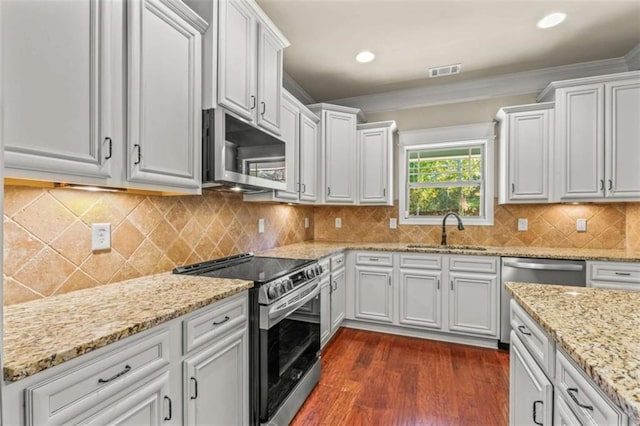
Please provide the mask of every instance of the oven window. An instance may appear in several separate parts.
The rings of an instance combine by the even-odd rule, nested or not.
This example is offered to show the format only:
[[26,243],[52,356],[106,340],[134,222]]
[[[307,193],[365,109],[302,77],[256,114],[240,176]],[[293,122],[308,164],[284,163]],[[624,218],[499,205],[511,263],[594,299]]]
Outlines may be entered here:
[[268,421],[300,380],[318,359],[318,353],[320,349],[319,304],[317,298],[303,306],[268,330],[260,329],[260,357],[260,389],[261,399],[260,403],[261,421]]

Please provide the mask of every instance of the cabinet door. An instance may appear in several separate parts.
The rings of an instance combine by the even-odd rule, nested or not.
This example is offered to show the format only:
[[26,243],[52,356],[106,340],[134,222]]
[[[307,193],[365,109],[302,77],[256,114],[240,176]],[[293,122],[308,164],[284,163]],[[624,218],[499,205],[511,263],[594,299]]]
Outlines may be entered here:
[[320,332],[321,348],[328,342],[331,335],[331,282],[328,276],[323,278],[320,284]]
[[399,322],[403,324],[436,329],[440,329],[442,325],[442,309],[441,284],[442,272],[436,271],[400,270],[400,309]]
[[83,1],[51,2],[16,0],[2,2],[1,20],[3,61],[2,77],[3,115],[2,136],[5,152],[5,177],[27,178],[54,181],[68,181],[80,183],[104,183],[111,174],[112,143],[123,144],[113,133],[111,108],[113,101],[110,68],[113,56],[119,47],[111,44],[113,31],[111,15],[118,2],[107,1]]
[[512,330],[511,335],[510,358],[510,405],[509,409],[510,425],[551,425],[553,410],[553,386],[519,340],[516,334]]
[[283,96],[281,105],[280,124],[281,137],[286,143],[285,151],[286,159],[286,179],[287,191],[276,191],[276,197],[290,199],[295,202],[298,198],[299,181],[298,172],[298,167],[300,132],[300,111],[294,101],[289,99],[288,96]]
[[258,93],[259,109],[257,119],[257,124],[262,127],[276,134],[280,134],[280,122],[282,86],[283,79],[282,75],[283,63],[283,48],[275,37],[265,25],[258,25]]
[[343,268],[335,272],[332,272],[331,277],[331,304],[330,308],[331,312],[331,334],[335,333],[340,326],[346,314],[346,278],[345,269]]
[[184,189],[190,192],[199,193],[201,184],[201,64],[201,35],[199,30],[165,5],[160,0],[128,1],[128,90],[129,94],[128,117],[128,179],[132,182]]
[[318,134],[317,123],[305,116],[301,114],[300,131],[300,154],[299,158],[300,196],[300,201],[317,201],[318,180],[317,178],[318,170]]
[[388,204],[390,201],[388,195],[390,188],[388,188],[389,182],[389,175],[391,171],[390,164],[390,146],[391,142],[389,129],[370,129],[358,131],[358,141],[359,183],[358,200],[360,204]]
[[509,114],[508,150],[509,154],[509,166],[508,164],[510,200],[535,200],[544,201],[549,199],[549,162],[550,130],[549,121],[551,114],[549,110],[531,111]]
[[604,98],[604,87],[601,83],[570,88],[558,89],[556,93],[556,143],[558,147],[558,160],[557,169],[560,175],[560,182],[559,195],[561,200],[582,199],[599,199],[603,197],[605,184],[604,179],[604,116],[603,112]]
[[449,330],[454,331],[486,336],[497,337],[498,325],[498,281],[496,275],[480,274],[450,273],[449,318]]
[[169,396],[170,376],[168,371],[158,377],[136,389],[126,392],[122,398],[106,406],[87,419],[78,422],[71,420],[71,424],[90,425],[162,425],[169,421],[174,420],[173,404],[180,403]]
[[184,417],[185,425],[236,425],[249,423],[248,380],[248,332],[246,327],[190,357],[184,361],[184,381],[183,385]]
[[326,187],[326,201],[332,203],[354,203],[355,198],[356,156],[356,117],[352,114],[329,111],[325,111],[323,119],[323,137],[326,149],[325,167]]
[[622,198],[639,200],[640,194],[640,80],[627,80],[605,84],[605,141],[606,177],[607,181],[606,198]]
[[356,266],[355,295],[355,310],[354,315],[356,319],[369,320],[391,323],[393,319],[392,314],[392,268],[369,268]]
[[243,0],[225,0],[220,2],[218,46],[218,103],[248,120],[253,122],[257,105],[256,90],[257,79],[256,62],[257,58],[256,47],[256,24],[255,17]]

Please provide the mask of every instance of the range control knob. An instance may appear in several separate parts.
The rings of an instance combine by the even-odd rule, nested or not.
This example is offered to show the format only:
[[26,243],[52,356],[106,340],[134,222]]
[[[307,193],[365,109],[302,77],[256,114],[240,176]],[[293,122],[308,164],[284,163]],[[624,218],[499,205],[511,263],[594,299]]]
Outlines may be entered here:
[[288,278],[285,283],[287,290],[291,290],[295,287],[294,286],[293,282],[291,278]]
[[270,286],[267,290],[267,295],[270,299],[274,299],[278,297],[278,289],[275,287],[277,286]]
[[317,266],[316,264],[315,270],[316,268],[317,275],[321,275],[323,273],[322,266],[318,264]]
[[286,293],[287,292],[287,288],[286,281],[283,281],[279,283],[279,292],[281,295]]
[[309,269],[306,271],[306,275],[308,279],[314,278],[315,276],[315,271],[313,269]]

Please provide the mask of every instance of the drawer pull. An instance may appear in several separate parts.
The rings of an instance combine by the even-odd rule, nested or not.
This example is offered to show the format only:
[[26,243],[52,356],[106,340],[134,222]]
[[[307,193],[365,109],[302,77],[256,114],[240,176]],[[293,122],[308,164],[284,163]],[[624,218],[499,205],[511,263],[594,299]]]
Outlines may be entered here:
[[198,398],[198,383],[196,378],[195,377],[191,377],[190,380],[193,381],[194,385],[194,395],[189,398],[192,400],[194,400]]
[[170,397],[166,396],[164,396],[164,399],[168,401],[168,416],[166,416],[164,417],[164,421],[168,421],[172,419],[172,401]]
[[579,407],[593,411],[594,410],[593,406],[586,405],[579,402],[576,395],[574,395],[578,393],[578,389],[576,388],[569,388],[568,387],[567,392],[570,397]]
[[543,426],[543,423],[536,420],[537,416],[537,405],[538,403],[542,405],[544,404],[543,401],[539,400],[533,402],[533,414],[532,412],[533,419],[533,423],[537,424],[535,425]]
[[127,364],[124,369],[120,372],[116,374],[109,378],[105,379],[100,378],[97,383],[101,383],[101,384],[110,382],[127,373],[133,368]]
[[531,333],[527,331],[526,332],[526,327],[522,325],[520,325],[516,328],[518,328],[518,331],[524,335],[531,336]]
[[218,322],[215,322],[214,320],[213,325],[215,326],[220,325],[230,320],[230,318],[229,316],[225,316],[223,320]]
[[369,258],[369,260],[375,262],[379,261],[379,259],[377,258]]
[[614,272],[616,274],[614,275],[623,276],[629,276],[632,274],[629,272],[616,272],[618,271]]

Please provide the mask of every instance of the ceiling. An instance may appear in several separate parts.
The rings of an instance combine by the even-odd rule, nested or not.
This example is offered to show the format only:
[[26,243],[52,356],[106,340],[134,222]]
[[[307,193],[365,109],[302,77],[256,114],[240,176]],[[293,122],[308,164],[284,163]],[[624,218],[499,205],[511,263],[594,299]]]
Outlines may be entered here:
[[[256,0],[291,43],[284,53],[284,71],[318,102],[403,89],[419,88],[504,74],[597,60],[622,57],[640,43],[640,0],[570,1],[512,0],[493,1],[484,0]],[[557,11],[567,12],[567,21],[556,27],[540,31],[536,26],[537,21],[546,14]],[[428,79],[427,68],[462,63],[462,74]],[[373,63],[361,64],[353,60],[357,52],[367,49],[378,55]]]

